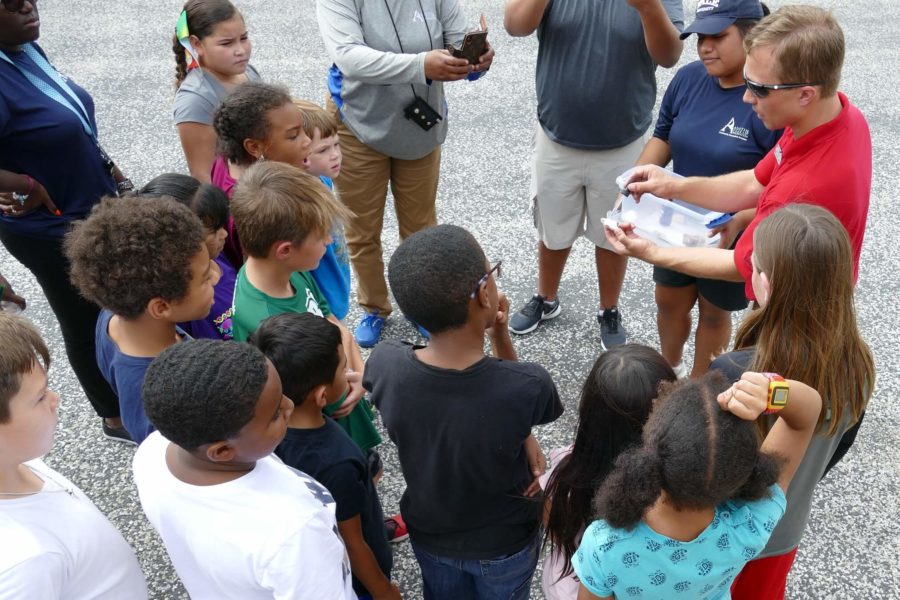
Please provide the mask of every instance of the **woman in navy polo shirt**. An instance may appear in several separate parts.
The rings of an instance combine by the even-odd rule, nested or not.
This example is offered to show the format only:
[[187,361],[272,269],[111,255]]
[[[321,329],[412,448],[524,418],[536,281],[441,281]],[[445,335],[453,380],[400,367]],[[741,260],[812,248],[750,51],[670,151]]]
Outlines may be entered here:
[[[683,31],[682,40],[696,33],[699,60],[682,67],[675,75],[664,96],[653,136],[644,149],[636,164],[653,164],[664,166],[671,160],[676,173],[686,176],[714,176],[754,167],[780,138],[782,131],[768,131],[747,103],[742,100],[744,92],[743,68],[746,56],[743,46],[743,37],[769,10],[758,0],[721,0],[698,3],[695,21]],[[688,374],[682,359],[683,348],[691,331],[691,309],[699,303],[699,315],[695,338],[695,354],[691,375],[698,376],[706,372],[713,358],[722,353],[729,342],[731,331],[731,312],[747,307],[744,284],[697,278],[654,266],[653,277],[656,284],[657,321],[662,353],[680,378]],[[740,231],[752,220],[753,210],[738,213],[722,233],[722,245],[731,247]]]
[[108,437],[123,441],[131,441],[121,424],[117,399],[97,368],[94,348],[95,326],[99,309],[82,298],[69,282],[68,265],[62,250],[63,238],[71,223],[86,216],[101,197],[130,189],[130,183],[117,169],[97,141],[93,100],[84,90],[54,70],[38,44],[40,25],[36,0],[0,0],[0,241],[9,253],[31,271],[40,285],[59,322],[70,363],[89,400],[102,420],[103,433]]

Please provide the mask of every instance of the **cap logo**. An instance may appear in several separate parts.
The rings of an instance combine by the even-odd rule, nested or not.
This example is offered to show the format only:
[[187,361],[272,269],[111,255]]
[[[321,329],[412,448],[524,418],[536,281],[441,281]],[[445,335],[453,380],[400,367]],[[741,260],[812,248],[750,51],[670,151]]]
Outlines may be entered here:
[[715,10],[719,7],[720,0],[699,0],[698,5],[696,12],[698,14],[703,12]]

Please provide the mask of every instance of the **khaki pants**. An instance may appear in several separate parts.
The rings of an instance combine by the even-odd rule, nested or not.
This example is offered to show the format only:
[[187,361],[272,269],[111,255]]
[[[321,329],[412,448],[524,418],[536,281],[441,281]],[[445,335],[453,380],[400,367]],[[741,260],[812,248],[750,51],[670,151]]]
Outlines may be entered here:
[[[356,215],[346,224],[346,237],[350,258],[357,282],[358,304],[368,312],[378,311],[382,317],[392,312],[385,276],[382,246],[382,232],[388,182],[391,185],[401,240],[421,229],[436,225],[436,197],[439,174],[441,150],[440,146],[423,158],[416,160],[402,160],[383,155],[364,144],[341,123],[338,131],[343,157],[341,172],[335,183],[340,200]],[[329,108],[336,111],[331,103]]]

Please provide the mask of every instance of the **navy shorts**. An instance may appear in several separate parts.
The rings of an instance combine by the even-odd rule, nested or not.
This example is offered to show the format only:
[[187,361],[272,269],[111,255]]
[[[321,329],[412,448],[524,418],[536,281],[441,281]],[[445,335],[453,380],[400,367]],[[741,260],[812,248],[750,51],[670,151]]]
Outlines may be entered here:
[[745,309],[749,304],[745,294],[745,284],[741,282],[734,282],[693,277],[676,271],[660,267],[653,267],[653,279],[657,284],[667,287],[686,287],[690,285],[696,285],[699,294],[713,305],[727,311],[736,311]]

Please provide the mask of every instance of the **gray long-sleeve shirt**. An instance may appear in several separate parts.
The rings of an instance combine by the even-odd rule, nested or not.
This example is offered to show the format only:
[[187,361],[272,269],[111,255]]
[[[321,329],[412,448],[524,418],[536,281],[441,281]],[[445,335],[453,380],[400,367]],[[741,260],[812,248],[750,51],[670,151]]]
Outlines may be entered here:
[[[391,157],[412,160],[427,155],[444,141],[447,131],[447,107],[441,82],[425,83],[425,56],[428,51],[460,43],[468,30],[468,21],[456,0],[317,0],[317,15],[321,34],[328,53],[344,77],[332,73],[329,86],[339,105],[344,123],[360,140],[375,150]],[[404,108],[414,100],[413,90],[445,119],[427,132],[404,117]]]

